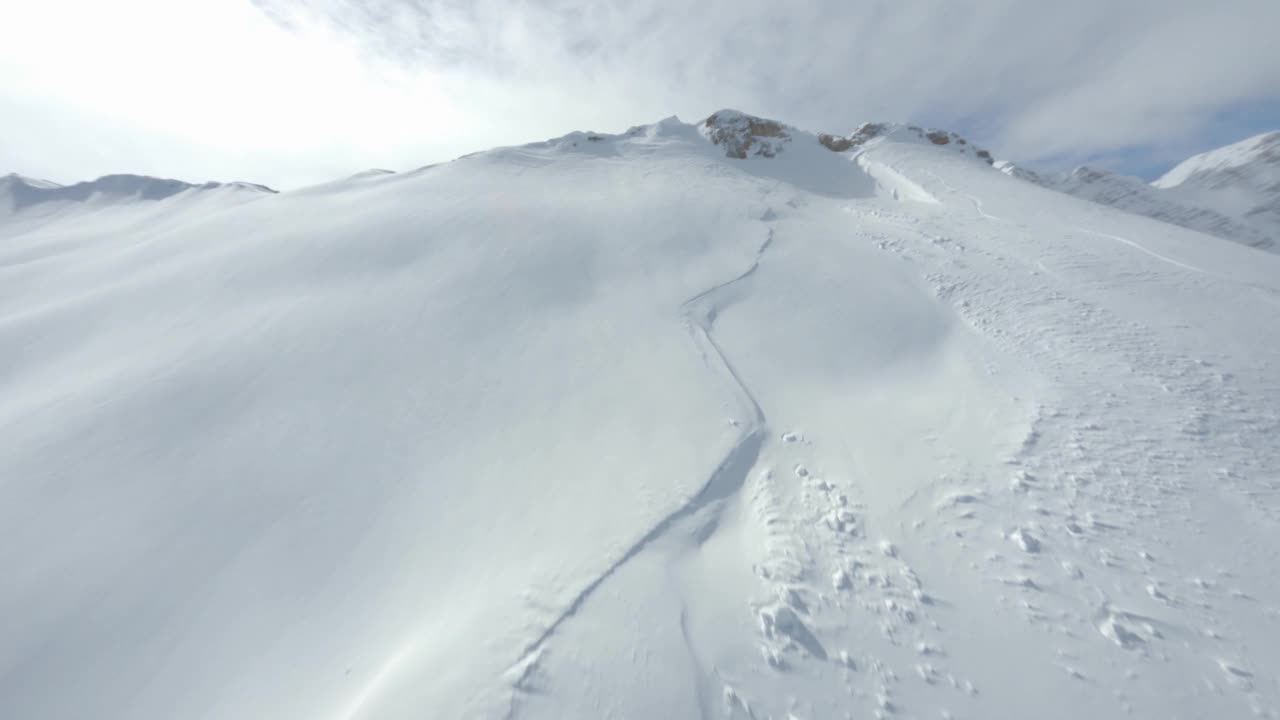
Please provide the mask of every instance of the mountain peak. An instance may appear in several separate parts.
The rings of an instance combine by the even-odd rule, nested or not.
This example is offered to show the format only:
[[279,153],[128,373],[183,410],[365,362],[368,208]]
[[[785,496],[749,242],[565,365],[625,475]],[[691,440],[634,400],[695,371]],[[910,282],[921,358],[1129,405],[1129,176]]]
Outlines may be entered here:
[[20,186],[43,189],[48,189],[61,187],[59,184],[46,180],[24,176],[17,173],[9,173],[0,178],[0,188]]
[[773,158],[790,141],[794,129],[776,121],[755,116],[731,109],[723,109],[712,114],[700,123],[700,129],[713,144],[724,147],[727,157],[744,159],[751,155]]
[[1152,183],[1155,187],[1168,188],[1191,184],[1213,188],[1241,180],[1280,185],[1280,131],[1271,131],[1193,156],[1179,164]]
[[1259,230],[1273,244],[1280,239],[1280,130],[1257,135],[1189,158],[1152,183],[1154,187],[1168,192],[1183,201],[1218,211]]

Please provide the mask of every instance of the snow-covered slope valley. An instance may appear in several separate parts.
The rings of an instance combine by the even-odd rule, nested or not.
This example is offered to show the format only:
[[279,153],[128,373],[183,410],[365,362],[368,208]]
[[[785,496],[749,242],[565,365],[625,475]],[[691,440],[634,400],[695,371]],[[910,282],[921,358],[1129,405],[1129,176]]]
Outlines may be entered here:
[[1280,583],[1272,572],[1280,546],[1280,257],[1026,183],[991,168],[989,155],[947,132],[879,125],[832,137],[725,110],[694,126],[671,119],[618,134],[580,133],[400,174],[374,173],[278,195],[253,185],[163,187],[134,179],[72,192],[14,177],[0,202],[0,426],[0,718],[68,718],[1126,718],[1280,717]]

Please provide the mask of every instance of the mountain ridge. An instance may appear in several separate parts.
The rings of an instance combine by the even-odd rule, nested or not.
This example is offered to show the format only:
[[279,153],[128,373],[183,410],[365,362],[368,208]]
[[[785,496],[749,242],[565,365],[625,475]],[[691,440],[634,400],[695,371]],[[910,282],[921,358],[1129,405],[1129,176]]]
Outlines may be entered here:
[[[525,149],[533,149],[622,140],[665,133],[700,135],[712,145],[721,147],[729,158],[745,159],[749,156],[771,158],[782,152],[795,138],[807,145],[817,144],[835,153],[856,153],[879,141],[917,142],[973,156],[989,165],[993,163],[992,155],[954,132],[900,123],[864,123],[846,135],[809,132],[781,122],[731,109],[722,109],[694,123],[686,123],[674,116],[649,124],[634,126],[621,133],[576,131],[545,140],[493,148],[460,155],[455,161]],[[237,189],[272,194],[279,192],[267,186],[249,182],[194,182],[145,175],[115,174],[65,185],[11,173],[0,179],[0,193],[8,194],[11,210],[17,212],[33,205],[59,201],[84,202],[97,196],[119,200],[163,200],[189,190]],[[371,180],[397,174],[391,170],[376,168],[356,173],[334,182]]]
[[11,173],[0,178],[0,199],[7,194],[11,210],[17,212],[35,205],[60,202],[83,203],[95,198],[105,198],[113,200],[137,200],[152,201],[163,200],[188,191],[234,190],[273,194],[278,192],[264,185],[244,182],[217,182],[193,183],[172,179],[130,174],[109,174],[95,179],[64,185]]

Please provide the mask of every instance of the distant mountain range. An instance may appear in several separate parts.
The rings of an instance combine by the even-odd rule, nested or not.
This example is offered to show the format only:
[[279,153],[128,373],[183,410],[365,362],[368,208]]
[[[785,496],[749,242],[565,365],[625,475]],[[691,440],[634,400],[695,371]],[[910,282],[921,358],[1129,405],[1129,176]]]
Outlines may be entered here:
[[19,212],[31,206],[66,203],[110,203],[125,200],[162,200],[186,191],[235,190],[269,193],[277,192],[263,185],[240,182],[225,183],[211,182],[196,184],[178,180],[128,174],[115,174],[65,186],[45,180],[26,177],[12,173],[0,178],[0,212]]
[[[872,139],[883,138],[947,145],[963,154],[972,154],[1006,174],[1070,195],[1265,250],[1280,252],[1280,130],[1266,133],[1188,158],[1153,182],[1085,165],[1066,172],[1039,172],[1008,161],[993,162],[991,154],[951,132],[908,125],[866,122],[847,136],[818,134],[819,143],[835,151],[855,150]],[[0,178],[0,213],[16,213],[40,204],[49,210],[69,203],[108,204],[124,201],[161,200],[188,191],[230,190],[257,193],[277,193],[265,185],[243,182],[192,182],[120,173],[66,186],[13,173]],[[779,143],[788,139],[784,127],[750,126],[750,116],[724,110],[708,118],[703,129],[710,141],[724,146],[730,157],[773,156]],[[355,174],[350,180],[373,178],[393,172],[377,169]],[[773,123],[756,118],[755,123]]]

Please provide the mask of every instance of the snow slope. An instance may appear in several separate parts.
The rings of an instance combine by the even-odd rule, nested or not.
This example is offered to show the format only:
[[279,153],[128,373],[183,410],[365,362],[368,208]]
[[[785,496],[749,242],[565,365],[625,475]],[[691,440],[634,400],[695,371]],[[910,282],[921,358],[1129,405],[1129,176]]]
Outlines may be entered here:
[[1276,717],[1280,707],[1280,585],[1271,571],[1280,545],[1280,373],[1280,258],[1058,193],[998,173],[971,153],[909,132],[884,132],[854,144],[728,111],[695,126],[671,119],[616,135],[587,133],[479,154],[411,173],[368,175],[289,193],[181,193],[160,199],[16,210],[0,218],[0,561],[0,716],[28,718],[716,718]]
[[1037,173],[1006,162],[997,163],[997,167],[1008,174],[1065,193],[1258,248],[1276,251],[1280,246],[1280,131],[1261,135],[1189,158],[1149,185],[1140,179],[1089,167],[1081,167],[1067,173]]
[[1089,167],[1080,167],[1067,173],[1051,175],[1021,173],[1023,177],[1056,190],[1130,212],[1262,249],[1276,249],[1279,233],[1270,233],[1235,216],[1213,209],[1182,194],[1153,187],[1140,179]]

